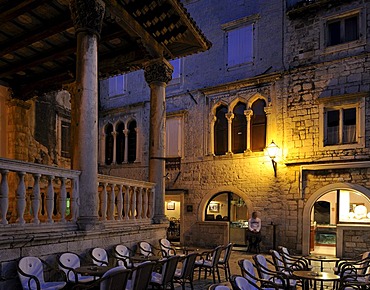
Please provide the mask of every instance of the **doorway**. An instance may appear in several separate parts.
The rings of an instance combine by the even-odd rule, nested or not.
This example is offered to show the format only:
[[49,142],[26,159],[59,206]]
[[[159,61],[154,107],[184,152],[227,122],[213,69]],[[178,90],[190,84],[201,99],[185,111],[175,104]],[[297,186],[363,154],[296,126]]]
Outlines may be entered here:
[[181,234],[181,224],[182,202],[182,197],[180,194],[174,195],[166,194],[165,199],[165,214],[167,217],[169,221],[169,226],[167,230],[167,239],[172,242],[180,242]]

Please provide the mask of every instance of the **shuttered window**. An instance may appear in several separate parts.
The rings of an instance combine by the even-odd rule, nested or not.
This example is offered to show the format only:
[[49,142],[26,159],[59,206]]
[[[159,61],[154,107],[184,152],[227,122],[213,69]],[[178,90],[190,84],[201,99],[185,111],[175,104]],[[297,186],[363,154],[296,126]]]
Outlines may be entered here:
[[228,67],[231,67],[246,63],[253,61],[253,24],[241,27],[231,30],[227,31],[228,51]]
[[174,117],[167,117],[166,122],[166,157],[182,157],[183,137],[182,139],[183,121],[183,117],[181,116],[178,116]]

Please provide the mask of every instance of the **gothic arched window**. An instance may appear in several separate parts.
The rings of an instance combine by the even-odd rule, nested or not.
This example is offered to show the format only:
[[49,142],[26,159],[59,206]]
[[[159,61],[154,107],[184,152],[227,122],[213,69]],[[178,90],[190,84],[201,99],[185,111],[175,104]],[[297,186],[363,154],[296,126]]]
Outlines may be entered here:
[[221,106],[217,108],[216,113],[216,120],[214,126],[214,154],[217,155],[222,155],[226,154],[228,145],[228,122],[225,115],[228,111],[226,106]]
[[251,120],[251,150],[254,151],[263,151],[266,146],[266,119],[267,121],[266,114],[264,110],[264,109],[266,105],[265,101],[261,99],[257,99],[252,105],[252,109],[253,113]]
[[246,149],[246,140],[247,126],[246,115],[245,117],[244,112],[246,109],[246,105],[243,103],[239,102],[234,108],[233,112],[234,116],[233,120],[232,121],[232,152],[235,153],[243,153]]
[[127,145],[128,153],[128,163],[132,163],[135,162],[136,158],[136,150],[137,136],[136,127],[137,129],[137,124],[135,120],[132,120],[128,125],[128,147]]
[[121,121],[116,127],[116,160],[117,164],[122,164],[124,161],[125,141],[124,129],[124,125]]
[[109,165],[112,163],[113,159],[113,149],[114,137],[112,133],[113,133],[113,125],[111,124],[107,124],[105,130],[105,164]]

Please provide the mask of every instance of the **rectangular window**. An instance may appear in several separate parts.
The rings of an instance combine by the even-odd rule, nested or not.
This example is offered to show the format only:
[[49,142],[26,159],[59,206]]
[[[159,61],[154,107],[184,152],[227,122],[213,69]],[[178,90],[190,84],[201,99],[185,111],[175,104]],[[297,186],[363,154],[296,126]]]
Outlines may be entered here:
[[166,119],[166,157],[182,157],[183,155],[183,117],[181,116],[178,116],[174,117],[170,117]]
[[170,85],[176,85],[181,83],[182,69],[182,63],[181,59],[174,59],[176,60],[171,60],[170,63],[173,67],[172,79],[169,84]]
[[356,113],[356,108],[345,108],[347,109],[329,110],[326,111],[326,139],[325,145],[350,144],[357,142],[356,131]]
[[70,122],[65,121],[61,121],[61,156],[66,158],[70,158]]
[[248,25],[234,29],[227,32],[228,52],[228,67],[231,67],[246,63],[253,61],[253,24]]
[[125,94],[126,90],[126,84],[125,75],[118,75],[120,76],[116,76],[109,78],[108,85],[108,97],[112,97],[121,95]]
[[359,39],[359,15],[358,14],[333,20],[327,22],[327,46],[332,46],[349,42],[354,41]]

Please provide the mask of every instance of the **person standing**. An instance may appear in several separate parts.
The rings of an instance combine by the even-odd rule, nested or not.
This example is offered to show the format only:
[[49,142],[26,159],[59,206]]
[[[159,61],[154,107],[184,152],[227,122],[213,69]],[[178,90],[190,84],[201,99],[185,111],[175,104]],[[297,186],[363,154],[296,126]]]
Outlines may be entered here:
[[259,244],[261,241],[261,220],[258,215],[258,212],[254,211],[256,212],[253,212],[251,217],[248,221],[248,231],[247,236],[248,244],[248,251],[250,251],[254,250],[255,252],[259,252]]

